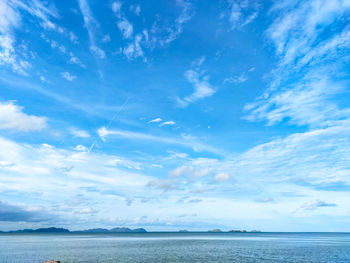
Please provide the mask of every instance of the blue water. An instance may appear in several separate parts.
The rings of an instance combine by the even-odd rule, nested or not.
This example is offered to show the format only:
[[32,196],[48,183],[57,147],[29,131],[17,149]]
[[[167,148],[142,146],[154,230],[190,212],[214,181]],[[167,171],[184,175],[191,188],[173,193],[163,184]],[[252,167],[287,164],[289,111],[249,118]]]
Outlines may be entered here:
[[0,234],[0,262],[39,262],[50,259],[55,259],[64,262],[350,262],[350,234],[344,233],[146,233],[138,234],[131,234]]

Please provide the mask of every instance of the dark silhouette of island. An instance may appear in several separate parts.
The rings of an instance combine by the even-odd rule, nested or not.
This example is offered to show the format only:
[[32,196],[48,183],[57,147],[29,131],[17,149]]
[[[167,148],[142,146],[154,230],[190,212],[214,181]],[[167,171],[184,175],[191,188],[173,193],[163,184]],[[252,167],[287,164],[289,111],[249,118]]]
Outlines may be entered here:
[[118,227],[110,229],[99,228],[83,230],[73,231],[64,228],[48,227],[50,228],[29,229],[16,230],[6,231],[0,231],[0,233],[146,233],[147,231],[143,228],[139,228],[133,229],[122,227]]

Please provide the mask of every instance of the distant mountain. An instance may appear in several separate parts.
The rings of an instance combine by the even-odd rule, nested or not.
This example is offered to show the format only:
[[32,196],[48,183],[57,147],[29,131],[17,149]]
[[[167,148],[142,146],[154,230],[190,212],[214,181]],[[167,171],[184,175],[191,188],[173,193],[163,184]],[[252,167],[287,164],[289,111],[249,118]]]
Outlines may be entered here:
[[110,231],[108,229],[100,228],[96,228],[94,229],[90,229],[78,231],[73,231],[76,232],[81,232],[96,233],[106,233]]
[[52,227],[47,228],[31,229],[16,230],[12,231],[8,231],[8,233],[69,233],[70,231],[68,229]]
[[220,229],[211,229],[213,230],[208,230],[208,232],[216,232],[214,233],[222,232],[222,230]]
[[126,228],[122,227],[124,228],[115,227],[117,228],[113,228],[109,230],[109,232],[118,233],[143,233],[148,232],[145,229],[141,228],[134,229]]
[[73,231],[71,232],[78,233],[144,233],[148,232],[144,229],[142,228],[133,229],[122,227],[118,227],[110,229],[101,228],[89,229],[85,230]]
[[147,231],[143,228],[130,229],[130,228],[121,227],[111,228],[113,229],[97,228],[84,230],[72,231],[67,230],[69,229],[62,228],[51,227],[47,228],[31,229],[15,230],[6,232],[4,231],[0,231],[0,233],[70,233],[68,232],[75,233],[146,233]]

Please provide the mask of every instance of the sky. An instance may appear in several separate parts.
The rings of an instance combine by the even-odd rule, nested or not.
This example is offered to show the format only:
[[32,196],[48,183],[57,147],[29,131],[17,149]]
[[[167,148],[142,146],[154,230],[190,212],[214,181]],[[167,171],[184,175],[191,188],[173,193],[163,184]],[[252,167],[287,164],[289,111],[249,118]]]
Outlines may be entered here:
[[275,231],[350,231],[350,85],[349,81],[350,65],[350,0],[267,1],[251,0],[221,0],[117,1],[77,0],[73,1],[3,0],[0,4],[0,230],[46,227],[53,226],[75,229],[126,227],[143,227],[150,231],[207,230],[212,228]]

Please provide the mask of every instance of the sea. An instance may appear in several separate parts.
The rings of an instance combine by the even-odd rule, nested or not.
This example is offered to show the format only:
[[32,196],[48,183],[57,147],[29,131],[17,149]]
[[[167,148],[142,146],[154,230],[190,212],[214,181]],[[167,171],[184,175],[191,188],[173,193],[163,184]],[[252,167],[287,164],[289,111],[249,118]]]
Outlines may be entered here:
[[47,233],[35,234],[0,234],[0,262],[16,262],[20,263],[31,262],[41,262],[45,260],[60,260],[60,262],[165,262],[286,262],[350,262],[350,233],[203,233],[173,233],[162,233],[115,233],[97,234],[59,233],[51,234]]

